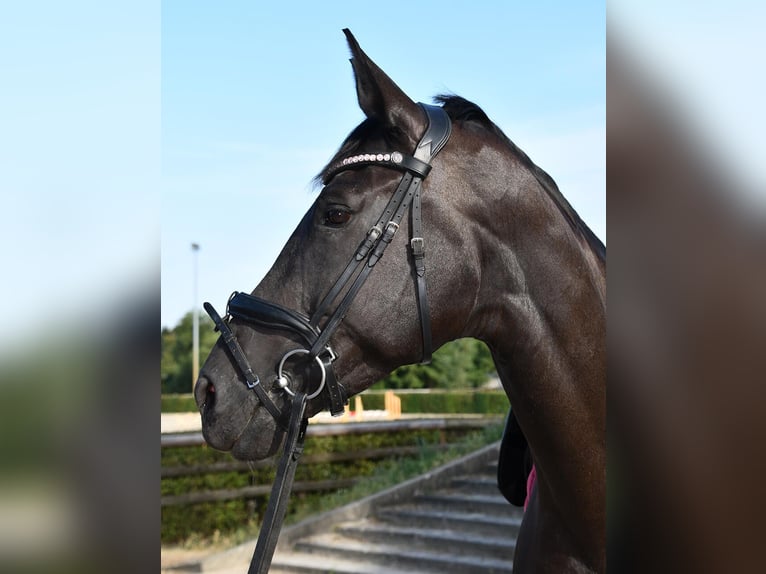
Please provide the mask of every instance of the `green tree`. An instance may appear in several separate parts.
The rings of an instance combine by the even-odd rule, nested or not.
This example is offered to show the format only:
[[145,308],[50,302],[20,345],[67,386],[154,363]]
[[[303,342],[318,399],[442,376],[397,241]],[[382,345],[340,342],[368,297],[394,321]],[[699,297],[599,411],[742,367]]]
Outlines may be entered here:
[[[161,332],[162,347],[161,366],[161,393],[188,393],[192,391],[193,314],[190,310],[173,329],[163,328]],[[218,338],[218,334],[214,330],[213,321],[206,315],[200,312],[199,321],[199,353],[201,366]]]
[[[495,370],[494,364],[489,350],[485,344],[475,339],[466,338],[447,343],[434,353],[431,365],[407,365],[397,369],[374,386],[375,388],[398,389],[412,389],[429,388],[438,389],[475,388],[484,384]],[[173,329],[163,328],[161,332],[162,339],[161,384],[162,393],[187,393],[192,391],[192,337],[193,315],[189,311]],[[214,330],[212,321],[205,315],[200,314],[200,359],[202,364],[219,336]]]
[[400,367],[376,384],[376,388],[401,389],[437,388],[443,389],[479,387],[489,379],[495,368],[489,349],[484,343],[475,339],[463,338],[446,344],[434,353],[431,364],[427,365],[408,365]]

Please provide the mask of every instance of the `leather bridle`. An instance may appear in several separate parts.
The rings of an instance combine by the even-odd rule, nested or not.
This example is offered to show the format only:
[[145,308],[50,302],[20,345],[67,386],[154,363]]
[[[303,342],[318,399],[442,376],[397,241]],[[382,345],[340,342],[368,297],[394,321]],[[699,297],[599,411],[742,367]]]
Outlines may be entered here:
[[[404,172],[403,177],[378,220],[372,227],[339,277],[321,301],[310,318],[301,313],[252,295],[234,291],[227,304],[226,316],[223,320],[210,303],[204,303],[204,308],[211,317],[244,377],[246,386],[255,392],[260,401],[284,429],[285,414],[272,400],[251,367],[229,326],[231,318],[265,328],[292,332],[298,335],[306,346],[287,352],[278,364],[276,384],[291,396],[289,376],[284,370],[285,360],[294,355],[306,355],[309,361],[316,361],[321,374],[318,386],[306,399],[316,398],[326,387],[329,409],[333,417],[342,414],[348,399],[347,393],[334,374],[333,364],[337,357],[330,346],[330,339],[347,313],[356,296],[395,235],[407,210],[411,206],[411,247],[415,269],[423,349],[421,363],[431,362],[432,344],[425,271],[425,248],[422,230],[420,185],[431,170],[430,162],[446,143],[451,133],[451,123],[445,111],[440,107],[420,103],[428,118],[428,127],[411,157],[398,152],[360,154],[342,159],[329,168],[324,179],[326,183],[339,173],[372,165],[380,166]],[[324,324],[320,324],[328,309],[345,289],[345,294]]]
[[[221,318],[210,303],[204,303],[204,307],[213,320],[237,367],[244,377],[246,386],[255,392],[259,401],[288,435],[249,573],[267,572],[276,546],[275,526],[279,528],[283,517],[297,461],[302,451],[307,421],[304,416],[307,401],[316,398],[326,389],[328,407],[333,417],[342,414],[349,395],[335,375],[333,364],[337,357],[330,346],[330,339],[345,316],[359,291],[393,239],[408,209],[411,215],[411,234],[410,243],[416,276],[417,296],[422,338],[422,363],[431,362],[432,343],[425,271],[425,247],[422,229],[421,202],[421,184],[431,170],[431,161],[448,141],[451,131],[451,120],[441,107],[420,103],[428,119],[428,128],[411,156],[399,152],[363,153],[343,158],[329,168],[324,178],[325,185],[340,172],[372,166],[379,166],[403,172],[403,176],[383,212],[358,247],[354,255],[336,281],[321,301],[311,317],[255,296],[235,291],[228,301],[225,318]],[[229,324],[232,318],[264,328],[291,332],[303,341],[305,346],[288,351],[279,362],[276,369],[276,385],[292,398],[289,413],[278,408],[251,367]],[[285,370],[286,361],[295,355],[305,355],[309,361],[315,361],[320,371],[319,382],[311,394],[290,390],[290,376]],[[323,325],[319,326],[330,308],[345,290],[342,298]]]

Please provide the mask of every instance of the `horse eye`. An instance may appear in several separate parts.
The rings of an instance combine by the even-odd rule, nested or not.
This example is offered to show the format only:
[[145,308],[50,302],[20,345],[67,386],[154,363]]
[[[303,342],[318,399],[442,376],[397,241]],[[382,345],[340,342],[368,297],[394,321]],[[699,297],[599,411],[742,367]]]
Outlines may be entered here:
[[333,208],[328,210],[325,214],[324,224],[331,226],[340,226],[346,224],[351,218],[351,212],[343,209],[337,208]]

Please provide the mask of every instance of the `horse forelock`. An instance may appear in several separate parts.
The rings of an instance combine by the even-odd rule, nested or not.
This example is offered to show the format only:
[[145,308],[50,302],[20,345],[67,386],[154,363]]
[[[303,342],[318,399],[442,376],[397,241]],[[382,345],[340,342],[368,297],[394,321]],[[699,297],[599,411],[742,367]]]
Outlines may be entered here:
[[344,158],[359,153],[364,144],[372,139],[380,139],[384,140],[385,145],[393,151],[397,146],[397,141],[396,134],[383,128],[381,122],[374,118],[366,118],[349,134],[331,159],[314,178],[313,183],[317,188],[328,183],[328,178],[331,172],[331,168]]

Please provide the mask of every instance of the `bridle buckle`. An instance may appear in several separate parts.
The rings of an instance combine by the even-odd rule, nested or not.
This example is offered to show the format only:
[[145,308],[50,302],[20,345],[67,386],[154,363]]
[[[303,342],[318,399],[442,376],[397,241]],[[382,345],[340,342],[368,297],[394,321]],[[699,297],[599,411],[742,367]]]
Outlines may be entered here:
[[327,362],[331,363],[335,361],[336,360],[338,356],[329,345],[325,347],[325,349],[319,355],[320,359],[326,352],[328,361]]
[[424,239],[421,237],[413,237],[410,242],[410,244],[414,257],[424,257]]
[[254,375],[254,380],[251,382],[247,376],[245,382],[245,383],[248,389],[252,390],[257,386],[260,384],[260,380],[257,374],[256,374],[252,371],[250,372]]
[[371,241],[375,242],[382,233],[382,231],[379,226],[375,225],[369,230],[368,235]]

